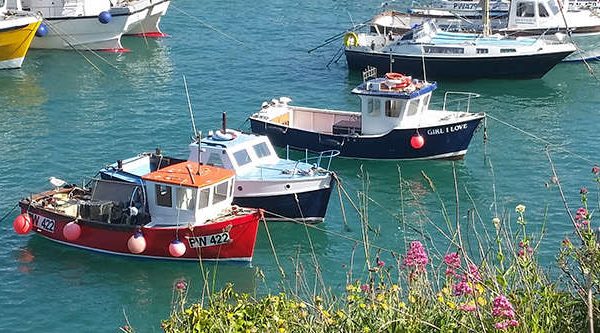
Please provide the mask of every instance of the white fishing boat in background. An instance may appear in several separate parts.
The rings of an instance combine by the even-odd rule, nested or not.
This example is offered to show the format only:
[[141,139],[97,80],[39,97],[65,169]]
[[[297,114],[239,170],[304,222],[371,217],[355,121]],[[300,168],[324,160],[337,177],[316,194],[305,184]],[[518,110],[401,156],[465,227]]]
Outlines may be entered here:
[[126,51],[121,44],[121,38],[127,23],[128,15],[112,15],[110,12],[112,4],[110,0],[78,0],[74,1],[64,0],[15,0],[13,5],[19,9],[42,14],[44,22],[32,44],[31,48],[42,49],[70,49],[121,52]]
[[159,25],[161,17],[165,15],[171,2],[170,0],[118,0],[114,6],[110,11],[112,15],[127,14],[128,18],[124,33],[124,35],[152,38],[166,37],[167,35],[161,31]]
[[30,45],[42,20],[41,16],[36,14],[22,11],[7,10],[7,3],[3,0],[0,9],[0,69],[11,69],[20,68],[30,47]]
[[[570,34],[578,50],[565,58],[565,61],[577,61],[595,59],[600,55],[600,17],[595,11],[587,9],[568,10],[561,10],[561,5],[555,0],[512,0],[508,17],[490,17],[489,25],[493,33],[499,33],[514,36],[538,36],[558,33]],[[463,31],[481,31],[483,27],[483,16],[466,19],[457,15],[443,17],[431,15],[425,16],[386,10],[375,16],[371,21],[371,32],[376,32],[383,35],[396,34],[403,34],[407,32],[414,26],[421,23],[427,19],[435,19],[438,26],[444,30]]]

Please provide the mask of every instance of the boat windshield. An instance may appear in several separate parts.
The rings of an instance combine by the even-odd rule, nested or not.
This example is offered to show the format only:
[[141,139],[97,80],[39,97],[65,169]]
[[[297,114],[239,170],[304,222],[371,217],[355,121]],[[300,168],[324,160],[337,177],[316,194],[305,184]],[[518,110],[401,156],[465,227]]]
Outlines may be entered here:
[[176,205],[178,209],[185,210],[194,210],[196,202],[196,189],[188,188],[176,188]]
[[233,153],[234,156],[238,165],[241,166],[243,166],[251,162],[252,162],[251,158],[246,149],[243,149]]
[[265,142],[262,142],[253,146],[254,151],[258,158],[268,157],[270,154],[269,148]]

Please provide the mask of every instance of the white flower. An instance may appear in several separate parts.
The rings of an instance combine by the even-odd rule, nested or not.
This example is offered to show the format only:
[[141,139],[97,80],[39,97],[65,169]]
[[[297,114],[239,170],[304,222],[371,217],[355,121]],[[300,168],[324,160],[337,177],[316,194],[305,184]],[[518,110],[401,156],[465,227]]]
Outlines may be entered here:
[[517,205],[515,209],[517,213],[523,214],[526,208],[526,206],[522,204],[518,204],[520,205]]

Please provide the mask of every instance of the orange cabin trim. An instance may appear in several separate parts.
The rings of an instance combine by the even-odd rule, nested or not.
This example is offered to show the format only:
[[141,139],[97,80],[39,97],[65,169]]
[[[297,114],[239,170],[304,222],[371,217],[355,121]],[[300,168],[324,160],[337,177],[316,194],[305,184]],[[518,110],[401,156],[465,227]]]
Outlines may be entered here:
[[175,164],[150,173],[142,176],[142,179],[155,182],[190,187],[199,188],[212,185],[234,177],[235,172],[232,170],[199,164],[195,162],[188,161]]

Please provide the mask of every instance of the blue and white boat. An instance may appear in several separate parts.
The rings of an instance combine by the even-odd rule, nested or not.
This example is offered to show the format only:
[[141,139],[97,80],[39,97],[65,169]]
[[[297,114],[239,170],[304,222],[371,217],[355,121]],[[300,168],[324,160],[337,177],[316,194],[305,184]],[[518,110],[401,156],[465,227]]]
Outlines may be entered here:
[[540,78],[577,49],[575,46],[551,35],[546,38],[514,37],[476,33],[464,33],[441,31],[432,20],[423,23],[402,36],[387,36],[376,33],[368,33],[354,34],[352,43],[346,43],[345,54],[349,69],[362,70],[369,66],[375,66],[380,72],[390,69],[419,77],[427,76],[433,79],[447,78],[456,79],[499,78]]
[[[332,149],[340,150],[340,157],[366,159],[397,160],[459,158],[466,154],[468,146],[475,131],[485,115],[481,113],[469,113],[470,101],[476,94],[459,92],[453,93],[447,91],[442,110],[428,109],[432,93],[437,87],[436,83],[418,80],[396,73],[388,73],[385,78],[368,79],[351,91],[361,98],[361,112],[351,112],[294,106],[290,105],[291,99],[286,97],[263,103],[262,109],[249,117],[253,133],[267,135],[275,145],[317,151]],[[450,104],[448,97],[459,95],[467,111],[449,111],[446,106]]]
[[[319,154],[311,158],[307,154],[303,162],[279,158],[267,137],[243,133],[228,129],[218,130],[201,139],[200,146],[197,139],[189,145],[190,152],[188,160],[207,165],[212,165],[234,170],[236,174],[236,185],[233,191],[234,199],[233,203],[238,206],[264,209],[266,218],[273,220],[312,223],[320,222],[324,219],[335,178],[333,172],[329,170],[331,161],[339,152],[331,150]],[[183,160],[164,156],[159,153],[145,153],[138,156],[115,163],[100,171],[101,178],[131,182],[142,182],[141,176]]]

